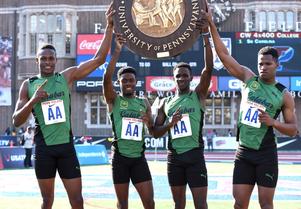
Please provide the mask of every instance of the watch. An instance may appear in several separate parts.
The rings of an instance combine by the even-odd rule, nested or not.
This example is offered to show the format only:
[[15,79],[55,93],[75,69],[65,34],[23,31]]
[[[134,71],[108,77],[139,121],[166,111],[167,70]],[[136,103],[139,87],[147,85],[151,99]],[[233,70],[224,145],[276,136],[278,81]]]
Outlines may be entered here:
[[208,0],[209,6],[211,9],[215,24],[216,23],[221,23],[225,21],[230,16],[233,11],[234,13],[236,9],[235,8],[231,1],[232,0]]

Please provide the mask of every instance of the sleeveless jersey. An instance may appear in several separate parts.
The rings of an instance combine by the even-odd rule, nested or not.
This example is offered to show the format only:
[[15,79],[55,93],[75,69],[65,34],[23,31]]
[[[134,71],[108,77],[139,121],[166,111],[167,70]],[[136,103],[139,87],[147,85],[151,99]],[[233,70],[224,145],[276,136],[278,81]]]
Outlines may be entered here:
[[256,150],[271,147],[276,148],[276,138],[273,129],[273,127],[269,127],[264,124],[259,122],[259,109],[260,109],[268,113],[272,118],[277,119],[278,115],[280,114],[283,103],[283,95],[285,91],[285,86],[279,83],[271,84],[266,84],[256,76],[247,81],[244,85],[242,89],[242,99],[240,107],[240,111],[238,125],[238,138],[240,146]]
[[144,125],[141,119],[141,111],[146,112],[147,108],[144,99],[138,98],[139,97],[132,98],[128,98],[118,95],[115,99],[112,112],[110,113],[110,117],[112,124],[113,133],[114,139],[112,145],[113,151],[117,151],[122,155],[126,157],[134,158],[142,156],[145,149],[144,142]]
[[203,122],[204,112],[204,108],[201,104],[199,100],[198,95],[194,92],[190,92],[190,93],[182,95],[171,96],[166,98],[165,101],[164,111],[166,116],[169,121],[172,119],[172,116],[177,109],[179,109],[182,115],[182,119],[173,127],[168,132],[169,136],[168,149],[174,151],[178,154],[180,154],[195,148],[203,148],[204,146],[202,135]]
[[48,98],[45,99],[35,104],[32,112],[35,119],[36,127],[35,141],[37,145],[45,143],[47,145],[54,145],[68,143],[72,141],[72,135],[70,117],[70,94],[68,86],[64,76],[56,72],[53,76],[49,77],[38,77],[36,76],[29,79],[28,88],[28,94],[30,99],[38,87],[47,79],[47,83],[42,87],[48,94]]

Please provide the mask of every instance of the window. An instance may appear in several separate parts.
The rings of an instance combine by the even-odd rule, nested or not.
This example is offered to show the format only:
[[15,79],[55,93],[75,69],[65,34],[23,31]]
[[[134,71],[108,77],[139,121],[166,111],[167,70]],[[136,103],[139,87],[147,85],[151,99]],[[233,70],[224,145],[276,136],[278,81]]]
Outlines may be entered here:
[[254,31],[255,30],[256,22],[256,16],[255,11],[251,11],[249,15],[251,16],[249,17],[251,22],[252,22],[252,25],[251,30]]
[[[249,19],[251,20],[254,26],[254,23],[255,22],[259,24],[255,24],[256,26],[256,30],[261,31],[267,31],[274,32],[278,30],[279,31],[289,31],[298,30],[298,24],[296,24],[295,19],[297,19],[297,22],[301,22],[301,12],[295,13],[291,11],[277,11],[279,12],[271,11],[259,11],[259,15],[257,16],[254,14],[256,13],[252,11],[251,10]],[[253,16],[260,18],[257,21],[253,21]]]
[[275,12],[269,11],[267,14],[268,32],[269,31],[275,31],[276,29],[276,16]]
[[[22,40],[20,40],[20,48],[19,55],[20,57],[35,56],[37,51],[42,44],[48,43],[53,44],[56,48],[57,52],[57,56],[71,56],[72,52],[76,52],[74,48],[76,44],[74,43],[75,31],[77,31],[73,29],[73,24],[72,20],[74,19],[72,13],[64,13],[59,14],[54,12],[48,11],[46,14],[42,12],[31,13],[29,9],[28,12],[21,15],[21,19],[20,21],[22,26],[20,29]],[[28,25],[30,27],[25,27]]]
[[210,98],[206,99],[206,106],[205,121],[205,125],[215,126],[215,127],[227,125],[231,126],[232,113],[231,110],[231,98]]
[[267,19],[266,14],[264,11],[261,11],[259,14],[259,30],[262,31],[267,30],[267,23],[266,25],[267,21],[266,23]]
[[281,31],[284,31],[285,29],[285,16],[284,12],[281,11],[277,13],[277,29]]
[[294,28],[294,13],[290,11],[286,13],[286,20],[287,30],[293,30]]
[[90,128],[109,127],[110,123],[107,113],[106,105],[104,101],[104,97],[96,94],[91,94],[90,96],[89,94],[88,103],[89,108],[88,115],[88,123]]

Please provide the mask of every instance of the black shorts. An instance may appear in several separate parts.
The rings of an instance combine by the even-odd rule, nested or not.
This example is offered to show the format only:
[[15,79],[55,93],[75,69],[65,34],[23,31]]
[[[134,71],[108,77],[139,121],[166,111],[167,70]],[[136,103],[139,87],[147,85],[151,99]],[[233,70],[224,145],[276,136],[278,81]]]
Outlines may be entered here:
[[76,178],[81,177],[81,174],[79,162],[77,158],[75,149],[73,144],[69,143],[64,144],[56,145],[49,146],[43,145],[36,146],[35,151],[35,169],[36,175],[38,179],[43,179],[54,178],[57,170],[61,178],[68,179]]
[[239,150],[236,155],[234,170],[233,175],[233,184],[244,184],[255,185],[257,182],[257,185],[265,187],[275,188],[277,183],[278,177],[278,159],[276,150],[263,151],[253,150]]
[[204,154],[202,149],[194,149],[181,154],[169,153],[168,156],[168,167],[167,165],[169,185],[172,186],[182,186],[188,184],[190,188],[197,187],[204,187],[208,186],[207,171],[205,163]]
[[152,180],[149,168],[146,160],[144,155],[140,157],[136,158],[131,158],[120,155],[118,152],[113,152],[112,161],[112,167],[113,183],[116,184],[120,184],[127,183],[131,180],[133,184],[134,184],[147,181]]

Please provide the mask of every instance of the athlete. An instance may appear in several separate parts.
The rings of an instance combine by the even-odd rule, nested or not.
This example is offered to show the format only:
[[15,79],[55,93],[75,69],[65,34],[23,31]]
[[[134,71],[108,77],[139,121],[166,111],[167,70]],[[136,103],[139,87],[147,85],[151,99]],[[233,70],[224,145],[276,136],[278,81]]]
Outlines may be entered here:
[[200,209],[207,209],[207,188],[208,184],[207,173],[204,156],[204,144],[202,135],[203,121],[205,110],[205,104],[211,79],[213,64],[213,57],[209,38],[208,25],[207,21],[202,20],[197,22],[197,28],[202,30],[204,47],[204,54],[205,66],[201,73],[200,82],[194,90],[190,90],[190,83],[193,78],[190,65],[182,62],[175,66],[173,70],[173,76],[176,83],[176,95],[165,98],[159,107],[157,116],[155,122],[155,126],[151,129],[151,133],[157,138],[163,136],[167,131],[169,136],[168,149],[168,178],[175,206],[175,209],[184,209],[186,204],[186,185],[189,185],[193,197],[195,208]]
[[[277,49],[269,46],[262,48],[258,53],[258,77],[253,71],[246,67],[239,64],[228,52],[219,35],[216,27],[213,21],[211,11],[206,14],[209,22],[211,35],[218,55],[230,75],[234,76],[244,83],[241,91],[242,95],[238,125],[237,137],[239,144],[236,154],[233,178],[233,195],[235,199],[234,209],[247,209],[249,204],[251,194],[256,183],[258,187],[258,192],[259,202],[262,209],[273,209],[273,199],[278,176],[278,162],[276,140],[274,129],[286,135],[293,136],[297,134],[297,122],[295,112],[295,104],[293,98],[285,86],[276,81],[276,72],[279,65]],[[277,121],[277,118],[282,111],[284,122]]]
[[68,195],[69,201],[73,209],[83,209],[82,185],[80,168],[73,144],[73,137],[71,127],[70,90],[74,81],[84,78],[99,66],[104,63],[109,50],[113,31],[113,22],[112,17],[114,13],[111,5],[106,13],[107,25],[104,39],[100,47],[93,58],[77,66],[71,67],[61,72],[55,72],[55,67],[57,62],[56,51],[54,46],[48,44],[41,47],[37,53],[36,61],[39,69],[39,74],[24,81],[21,86],[19,96],[13,116],[13,125],[19,126],[25,123],[31,112],[34,115],[36,124],[35,131],[35,141],[36,145],[35,154],[35,171],[38,181],[43,201],[41,208],[46,209],[52,208],[54,197],[54,188],[56,171],[58,171]]
[[112,167],[113,181],[117,198],[117,207],[120,209],[128,209],[129,181],[131,180],[141,199],[145,209],[154,209],[154,198],[151,174],[146,160],[144,154],[145,147],[144,142],[144,124],[149,128],[153,126],[153,122],[151,116],[151,109],[147,99],[145,98],[139,98],[135,96],[136,78],[136,72],[134,68],[130,67],[124,67],[118,70],[117,75],[120,86],[120,94],[117,94],[113,87],[112,80],[116,63],[119,57],[122,46],[126,40],[119,34],[116,35],[116,46],[110,62],[107,69],[104,74],[103,85],[103,92],[112,124],[114,139],[112,143]]

